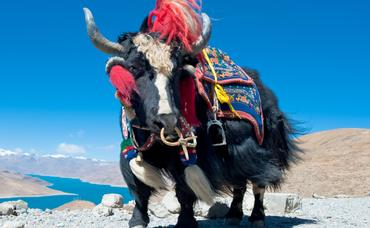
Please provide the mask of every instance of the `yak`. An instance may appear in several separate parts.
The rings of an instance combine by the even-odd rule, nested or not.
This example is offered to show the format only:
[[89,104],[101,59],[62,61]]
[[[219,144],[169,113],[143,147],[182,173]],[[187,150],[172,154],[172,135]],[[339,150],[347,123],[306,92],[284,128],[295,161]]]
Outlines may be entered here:
[[[116,95],[122,103],[128,122],[124,124],[126,139],[132,140],[133,146],[126,148],[120,157],[120,167],[125,181],[135,200],[135,206],[132,217],[129,222],[129,227],[145,227],[149,224],[148,203],[150,197],[162,189],[174,188],[181,208],[176,227],[197,227],[197,222],[194,217],[193,206],[198,199],[211,204],[216,195],[232,194],[233,200],[225,219],[229,224],[238,225],[243,217],[242,201],[248,184],[252,186],[255,202],[249,220],[254,227],[265,227],[265,216],[263,203],[265,190],[269,188],[276,189],[281,185],[286,171],[292,163],[298,160],[300,149],[294,137],[297,132],[292,123],[280,109],[277,98],[271,90],[263,84],[257,72],[247,68],[242,69],[253,81],[259,93],[263,115],[263,142],[257,136],[252,122],[242,118],[218,117],[214,115],[214,110],[210,109],[196,86],[195,72],[202,59],[200,56],[207,47],[211,34],[211,20],[205,13],[201,13],[199,4],[194,0],[158,0],[155,8],[144,21],[139,32],[122,33],[117,42],[111,42],[99,32],[90,9],[84,8],[85,18],[89,36],[94,45],[100,50],[112,56],[106,64],[106,70],[116,90]],[[219,145],[215,145],[215,140],[225,141]],[[217,107],[217,98],[212,104]]]

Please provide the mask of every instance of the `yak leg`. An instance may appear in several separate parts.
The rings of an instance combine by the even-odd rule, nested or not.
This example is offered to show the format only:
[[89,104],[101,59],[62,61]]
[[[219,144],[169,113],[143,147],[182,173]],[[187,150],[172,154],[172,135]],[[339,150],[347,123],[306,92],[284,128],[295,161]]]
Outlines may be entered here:
[[232,225],[236,226],[239,225],[242,220],[243,216],[243,210],[242,208],[243,200],[247,187],[246,189],[246,185],[241,185],[243,186],[235,186],[233,189],[233,200],[231,204],[230,208],[226,216],[226,221],[228,225]]
[[177,183],[176,188],[176,196],[180,204],[181,208],[177,223],[175,227],[178,228],[189,228],[198,227],[197,222],[194,217],[194,213],[193,209],[195,201],[196,201],[196,197],[192,191],[186,185],[184,186],[179,186]]
[[256,227],[260,228],[261,227],[265,227],[265,216],[263,203],[265,190],[265,187],[261,187],[256,185],[257,184],[253,184],[253,192],[255,201],[252,213],[249,219],[252,225],[252,227]]
[[134,208],[132,217],[129,222],[129,227],[134,228],[143,228],[147,226],[149,222],[148,209],[148,204],[152,189],[148,186],[143,183],[135,177],[135,180],[137,188],[137,192],[135,192],[135,208]]
[[142,228],[146,227],[149,223],[148,208],[148,203],[153,189],[142,182],[134,175],[131,169],[128,161],[121,155],[120,164],[121,172],[127,184],[135,199],[135,207],[133,211],[133,214],[129,222],[129,228]]

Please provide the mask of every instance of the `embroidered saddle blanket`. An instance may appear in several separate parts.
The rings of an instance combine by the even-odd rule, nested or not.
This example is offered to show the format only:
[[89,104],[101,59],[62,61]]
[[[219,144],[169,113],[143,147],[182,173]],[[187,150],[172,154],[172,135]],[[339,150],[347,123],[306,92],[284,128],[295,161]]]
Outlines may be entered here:
[[[233,112],[227,104],[220,104],[217,114],[217,118],[222,118],[235,119],[240,118],[248,121],[253,125],[258,143],[262,144],[264,136],[264,120],[260,95],[254,80],[240,67],[233,62],[230,57],[218,49],[209,47],[205,50],[212,65],[211,67],[207,61],[198,64],[196,70],[197,86],[198,91],[205,100],[211,110],[214,105],[213,102],[214,92],[213,88],[216,82],[222,86],[224,90],[230,98],[231,104],[235,111]],[[216,74],[217,78],[216,80],[212,67]]]

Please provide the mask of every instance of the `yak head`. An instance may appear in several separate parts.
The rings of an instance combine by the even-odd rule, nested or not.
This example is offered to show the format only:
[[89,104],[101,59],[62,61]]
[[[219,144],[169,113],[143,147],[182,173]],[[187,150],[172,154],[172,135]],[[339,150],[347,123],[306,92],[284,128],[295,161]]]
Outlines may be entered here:
[[[122,80],[120,78],[118,83],[124,84],[122,93],[128,93],[130,104],[141,124],[148,127],[152,132],[158,133],[163,127],[167,134],[173,134],[176,126],[179,115],[178,85],[182,72],[188,68],[190,60],[194,58],[202,49],[206,47],[210,37],[211,29],[211,25],[209,17],[205,14],[200,14],[196,15],[193,7],[189,6],[189,1],[179,0],[166,1],[171,5],[161,6],[157,5],[157,9],[152,11],[152,15],[146,18],[139,32],[133,33],[126,33],[120,36],[117,43],[110,41],[101,34],[97,28],[92,14],[89,9],[84,9],[85,17],[89,36],[94,45],[100,50],[107,54],[114,56],[108,64],[116,61],[123,67],[123,71],[126,72],[127,78]],[[178,4],[188,2],[185,4]]]

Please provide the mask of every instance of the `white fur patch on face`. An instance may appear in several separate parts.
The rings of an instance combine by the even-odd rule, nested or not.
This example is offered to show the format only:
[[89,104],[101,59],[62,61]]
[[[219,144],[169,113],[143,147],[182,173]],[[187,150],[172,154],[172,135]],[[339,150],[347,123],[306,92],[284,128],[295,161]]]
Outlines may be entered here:
[[140,33],[133,38],[133,42],[137,48],[139,52],[145,55],[150,64],[154,69],[158,73],[162,74],[168,77],[171,77],[173,68],[174,68],[171,58],[171,52],[172,48],[168,45],[159,41],[160,40],[154,38],[147,34]]
[[157,87],[159,94],[160,99],[159,100],[159,104],[158,115],[165,114],[169,114],[173,113],[173,111],[171,107],[171,101],[169,97],[169,90],[168,88],[169,78],[164,75],[160,73],[159,72],[156,76],[155,81],[155,86]]

